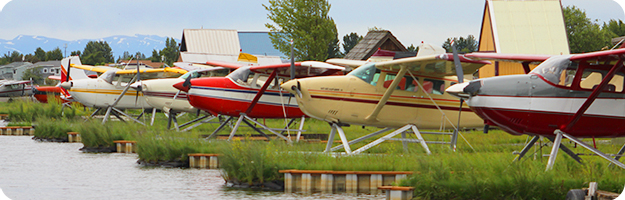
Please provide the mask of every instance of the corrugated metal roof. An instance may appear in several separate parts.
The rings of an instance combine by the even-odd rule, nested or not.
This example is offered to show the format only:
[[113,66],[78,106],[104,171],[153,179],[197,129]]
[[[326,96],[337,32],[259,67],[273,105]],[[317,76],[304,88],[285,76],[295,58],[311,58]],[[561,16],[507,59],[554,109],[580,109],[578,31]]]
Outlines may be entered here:
[[372,56],[379,48],[381,49],[393,51],[407,51],[405,47],[398,41],[396,37],[392,35],[390,31],[370,31],[364,38],[349,51],[345,57],[345,59],[360,60],[365,60]]
[[235,30],[211,29],[184,29],[183,32],[181,47],[182,52],[206,53],[215,54],[238,54],[241,49],[237,31]]
[[495,43],[496,53],[526,54],[549,54],[554,55],[565,54],[569,54],[569,48],[562,11],[561,5],[559,0],[523,1],[497,0],[488,0],[488,5],[490,14],[490,18],[493,25],[492,29]]

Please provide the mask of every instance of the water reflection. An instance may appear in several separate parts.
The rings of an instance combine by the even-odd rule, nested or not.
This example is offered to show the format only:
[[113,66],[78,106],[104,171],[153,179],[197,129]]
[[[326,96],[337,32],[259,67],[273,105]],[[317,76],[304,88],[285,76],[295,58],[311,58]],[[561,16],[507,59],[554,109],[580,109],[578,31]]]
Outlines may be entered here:
[[83,153],[77,150],[83,146],[79,143],[54,143],[33,141],[30,136],[0,136],[0,187],[6,196],[14,200],[27,199],[370,199],[374,198],[383,199],[381,195],[376,196],[364,195],[355,196],[343,195],[325,195],[317,194],[309,195],[287,194],[280,192],[264,192],[226,188],[225,183],[218,170],[166,168],[141,167],[136,162],[137,158],[136,154],[97,154]]

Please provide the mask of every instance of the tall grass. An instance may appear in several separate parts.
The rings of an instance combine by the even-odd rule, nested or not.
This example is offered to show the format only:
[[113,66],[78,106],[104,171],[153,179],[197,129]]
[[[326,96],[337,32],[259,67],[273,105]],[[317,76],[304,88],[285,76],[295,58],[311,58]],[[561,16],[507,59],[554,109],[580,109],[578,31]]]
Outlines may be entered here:
[[6,113],[10,114],[9,115],[9,120],[14,121],[28,122],[32,122],[41,117],[44,118],[56,118],[54,119],[62,118],[73,119],[77,117],[86,115],[86,112],[83,111],[82,105],[76,103],[72,104],[72,107],[67,107],[62,109],[61,103],[57,100],[53,98],[49,98],[48,103],[43,103],[35,102],[27,100],[16,100],[5,104]]
[[53,140],[68,141],[68,137],[67,133],[72,131],[74,122],[67,119],[43,118],[39,117],[41,118],[37,118],[37,124],[35,130],[34,137],[42,139]]
[[186,133],[177,133],[158,131],[152,131],[141,135],[141,137],[137,137],[137,153],[140,160],[150,163],[169,162],[188,162],[188,154],[193,153],[219,153],[218,146],[225,143],[222,141],[207,141],[192,134]]
[[84,123],[76,124],[76,131],[80,133],[83,145],[86,147],[102,148],[105,147],[114,147],[114,140],[131,140],[135,139],[137,134],[141,134],[142,126],[137,124],[120,122],[111,122],[104,124],[98,121],[91,120]]

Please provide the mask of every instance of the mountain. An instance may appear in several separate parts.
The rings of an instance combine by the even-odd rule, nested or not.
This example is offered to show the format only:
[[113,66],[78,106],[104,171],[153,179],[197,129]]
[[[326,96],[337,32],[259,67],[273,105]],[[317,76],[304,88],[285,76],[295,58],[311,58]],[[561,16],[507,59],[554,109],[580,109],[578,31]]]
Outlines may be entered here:
[[[167,37],[163,37],[154,35],[141,35],[137,34],[133,36],[113,36],[96,39],[87,39],[68,41],[40,36],[20,35],[11,40],[6,40],[0,39],[0,56],[13,51],[17,51],[23,54],[33,54],[36,49],[40,47],[45,51],[51,51],[58,47],[65,53],[65,44],[67,44],[66,54],[70,54],[70,52],[78,50],[82,52],[89,41],[106,41],[111,48],[116,59],[124,53],[124,51],[128,51],[132,55],[139,51],[147,57],[151,57],[153,49],[160,50],[164,48]],[[181,39],[174,39],[179,43]]]

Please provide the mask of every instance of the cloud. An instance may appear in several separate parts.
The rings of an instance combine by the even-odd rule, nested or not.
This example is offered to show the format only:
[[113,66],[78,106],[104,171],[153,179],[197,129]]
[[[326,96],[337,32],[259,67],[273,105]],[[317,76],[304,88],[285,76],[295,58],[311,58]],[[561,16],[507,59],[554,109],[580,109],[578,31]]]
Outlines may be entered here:
[[2,11],[2,10],[7,3],[11,1],[12,0],[0,0],[0,11]]

